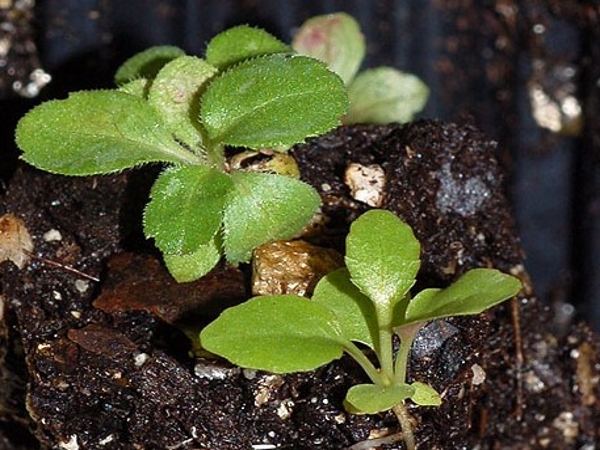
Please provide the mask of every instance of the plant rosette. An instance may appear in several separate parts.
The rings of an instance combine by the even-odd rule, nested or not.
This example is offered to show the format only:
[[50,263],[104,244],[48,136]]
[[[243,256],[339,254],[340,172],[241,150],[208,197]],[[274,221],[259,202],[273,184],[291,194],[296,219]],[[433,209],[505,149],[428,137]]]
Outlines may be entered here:
[[[169,46],[153,47],[127,60],[115,74],[117,89],[75,92],[65,99],[46,102],[36,107],[21,119],[16,129],[16,142],[23,152],[22,158],[38,168],[54,173],[79,176],[111,173],[150,163],[167,165],[154,184],[144,215],[144,232],[162,252],[169,271],[180,282],[196,280],[208,272],[224,257],[231,263],[248,262],[254,248],[268,241],[292,237],[310,220],[320,205],[320,197],[314,189],[300,180],[293,160],[284,153],[290,146],[328,131],[338,125],[347,111],[348,97],[342,80],[323,63],[313,58],[296,54],[291,48],[263,30],[239,25],[218,35],[208,43],[204,59],[186,55],[181,49]],[[253,170],[231,164],[225,153],[226,146],[260,151],[283,156],[261,170]]]
[[[442,399],[434,388],[423,382],[407,383],[407,370],[412,342],[420,329],[429,321],[451,316],[478,314],[516,295],[522,287],[517,278],[494,269],[471,269],[445,289],[429,288],[412,295],[410,291],[414,285],[420,266],[420,245],[409,226],[392,213],[384,210],[370,210],[353,222],[346,240],[346,267],[332,272],[320,280],[311,299],[295,295],[260,296],[226,310],[200,333],[200,344],[204,349],[224,357],[238,366],[278,373],[310,371],[346,354],[350,355],[364,370],[371,382],[354,386],[346,394],[345,405],[349,412],[357,414],[372,414],[391,410],[397,415],[408,450],[415,448],[413,426],[405,404],[408,399],[418,406],[440,406]],[[357,344],[365,346],[376,355],[377,364],[373,363]],[[399,350],[394,355],[393,346],[394,335],[400,338]]]
[[324,62],[341,77],[348,89],[350,105],[348,113],[343,120],[346,125],[366,123],[374,124],[403,123],[411,121],[425,106],[429,93],[427,86],[415,75],[387,66],[382,66],[359,71],[366,54],[366,43],[357,21],[351,16],[345,13],[334,13],[311,18],[302,25],[293,40],[292,47],[300,54],[311,56]]

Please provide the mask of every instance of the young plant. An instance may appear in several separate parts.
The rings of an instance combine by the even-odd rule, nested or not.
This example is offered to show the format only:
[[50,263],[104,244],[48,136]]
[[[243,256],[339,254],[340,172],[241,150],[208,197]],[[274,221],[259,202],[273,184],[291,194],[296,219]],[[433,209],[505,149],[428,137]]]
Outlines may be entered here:
[[[55,173],[80,176],[111,173],[149,163],[164,163],[166,167],[154,184],[144,217],[144,230],[162,252],[167,266],[177,281],[190,281],[201,277],[213,268],[223,255],[232,263],[249,261],[253,248],[271,240],[289,238],[298,232],[310,219],[320,204],[320,198],[314,189],[299,180],[292,158],[282,154],[292,145],[337,126],[348,107],[347,93],[342,81],[320,61],[295,54],[291,48],[264,31],[246,26],[239,26],[219,34],[209,42],[204,59],[187,55],[179,48],[167,46],[154,47],[132,57],[121,66],[115,76],[117,89],[71,93],[67,99],[51,101],[39,105],[22,118],[17,127],[16,140],[23,153],[22,158],[36,167]],[[241,164],[232,165],[225,152],[225,146],[259,150],[266,156],[275,155],[277,162],[259,171],[251,171]]]
[[357,20],[345,13],[336,13],[311,18],[303,24],[294,38],[292,46],[298,53],[314,57],[324,62],[341,77],[349,90],[350,108],[344,120],[345,124],[367,123],[384,124],[393,122],[404,123],[413,119],[414,115],[424,108],[429,92],[427,86],[415,75],[400,71],[392,67],[382,66],[358,72],[365,56],[366,45]]
[[[442,398],[431,386],[421,381],[407,382],[407,369],[412,341],[427,321],[450,316],[477,314],[517,294],[521,287],[519,279],[492,269],[474,269],[467,272],[445,289],[429,288],[412,296],[410,292],[420,267],[420,245],[409,226],[392,213],[384,210],[371,210],[360,217],[352,224],[346,243],[346,268],[336,270],[320,280],[311,299],[293,295],[261,296],[225,311],[200,333],[200,343],[204,349],[226,358],[239,366],[279,373],[313,370],[347,353],[363,368],[371,382],[350,387],[345,400],[346,410],[358,414],[372,414],[391,410],[397,415],[408,450],[415,448],[411,421],[405,403],[407,399],[420,406],[439,406]],[[377,367],[356,344],[358,343],[373,351],[377,358]],[[394,334],[400,338],[399,350],[394,355],[393,346]]]

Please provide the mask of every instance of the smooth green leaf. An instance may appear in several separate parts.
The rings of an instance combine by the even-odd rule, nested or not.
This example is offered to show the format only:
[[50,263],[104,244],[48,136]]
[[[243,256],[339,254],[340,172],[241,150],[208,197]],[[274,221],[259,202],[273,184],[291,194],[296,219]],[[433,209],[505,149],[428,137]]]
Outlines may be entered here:
[[264,30],[246,25],[243,25],[231,28],[216,35],[209,43],[206,50],[206,61],[222,70],[232,65],[249,58],[276,53],[289,53],[291,48]]
[[321,199],[314,189],[302,181],[281,175],[249,172],[233,171],[231,174],[235,184],[234,192],[224,214],[224,241],[225,253],[229,261],[234,263],[249,261],[253,249],[269,241],[289,238],[296,234],[313,216],[320,204]]
[[430,386],[424,383],[419,382],[415,382],[410,385],[414,388],[414,394],[411,395],[410,398],[415,404],[422,406],[440,406],[442,401],[441,397],[437,391]]
[[452,316],[478,314],[516,295],[523,285],[517,278],[494,269],[485,269],[481,268],[469,270],[456,281],[445,289],[439,290],[433,294],[429,293],[416,295],[409,303],[406,310],[405,323],[430,320]]
[[156,181],[151,191],[151,199],[146,207],[144,217],[144,230],[147,237],[154,238],[157,246],[164,253],[181,255],[195,252],[199,246],[207,244],[212,240],[220,229],[224,210],[229,191],[234,187],[231,177],[215,169],[205,166],[180,166],[165,170]]
[[313,293],[312,300],[326,307],[334,312],[340,324],[343,336],[348,340],[362,343],[374,349],[373,336],[377,336],[377,321],[373,303],[359,291],[357,287],[351,282],[347,268],[340,268],[323,277],[317,284]]
[[351,387],[347,393],[345,400],[345,405],[347,410],[352,413],[359,414],[374,414],[392,409],[395,406],[414,395],[414,388],[407,384],[392,385],[384,387],[372,384],[361,384]]
[[417,299],[417,303],[421,303],[425,304],[430,302],[433,297],[443,289],[437,288],[428,288],[419,292],[411,299],[410,295],[403,298],[403,300],[399,302],[394,306],[393,319],[392,318],[393,327],[400,327],[414,322],[407,322],[406,311],[410,303],[416,299]]
[[198,148],[201,140],[201,126],[198,120],[200,96],[207,81],[217,73],[217,69],[203,60],[192,56],[181,56],[164,65],[155,78],[149,90],[148,102],[156,108],[164,122],[169,125],[177,137],[194,149]]
[[72,175],[87,175],[113,172],[151,162],[165,162],[191,164],[198,163],[197,158],[178,144],[164,125],[154,109],[142,99],[132,95],[114,90],[72,93],[67,99],[51,101],[39,105],[22,118],[17,126],[16,135],[17,144],[24,152],[22,158],[37,167],[50,172]]
[[220,260],[222,255],[217,237],[207,244],[199,246],[193,253],[185,254],[163,254],[164,261],[170,273],[177,282],[181,283],[194,281],[202,277],[212,270]]
[[348,124],[364,123],[385,124],[394,122],[405,123],[413,119],[414,115],[423,109],[427,100],[429,92],[427,87],[419,78],[414,75],[402,72],[390,67],[381,67],[361,72],[353,81],[349,87],[350,110],[344,122]]
[[420,245],[409,226],[392,213],[384,210],[372,210],[365,213],[352,223],[349,234],[346,240],[346,252],[345,261],[354,284],[379,307],[387,309],[393,307],[408,291],[413,285],[420,266]]
[[141,78],[152,80],[163,66],[170,61],[185,54],[183,50],[174,46],[155,46],[147,49],[134,55],[125,61],[118,69],[115,75],[115,81],[118,86],[122,85],[130,81]]
[[292,46],[298,53],[316,58],[327,64],[329,68],[340,76],[347,86],[356,74],[364,58],[366,49],[364,37],[361,32],[358,22],[351,16],[345,13],[336,13],[311,18],[303,24],[294,38]]
[[273,54],[246,61],[229,69],[211,83],[202,98],[201,109],[201,120],[211,140],[218,143],[255,148],[283,146],[288,147],[305,139],[328,131],[340,123],[340,118],[345,114],[347,106],[347,95],[341,79],[326,68],[323,63],[308,57]]
[[321,305],[299,296],[291,295],[256,297],[240,305],[226,310],[200,333],[200,340],[202,347],[211,352],[224,357],[239,366],[277,373],[286,373],[312,370],[340,357],[343,351],[344,341],[335,333],[338,327],[334,314]]

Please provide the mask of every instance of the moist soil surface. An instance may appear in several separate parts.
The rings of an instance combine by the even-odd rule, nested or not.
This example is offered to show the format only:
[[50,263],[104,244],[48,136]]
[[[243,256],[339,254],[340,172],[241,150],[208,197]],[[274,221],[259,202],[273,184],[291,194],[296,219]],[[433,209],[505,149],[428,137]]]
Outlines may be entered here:
[[[380,449],[403,449],[403,444],[387,437],[399,431],[393,414],[359,416],[346,413],[342,401],[349,386],[367,380],[353,361],[345,357],[313,372],[279,376],[236,368],[219,359],[190,357],[191,344],[182,331],[201,327],[225,307],[250,298],[250,268],[221,266],[197,283],[175,284],[166,272],[157,253],[141,232],[141,212],[158,167],[148,167],[111,176],[72,178],[50,175],[21,164],[14,175],[2,200],[2,210],[20,217],[34,239],[34,256],[23,270],[6,261],[0,267],[2,286],[0,301],[0,356],[1,362],[0,449],[48,448],[70,449],[367,449],[366,438],[382,438]],[[471,126],[422,121],[408,125],[344,127],[294,148],[303,179],[315,187],[323,197],[326,223],[311,233],[311,243],[341,251],[350,222],[371,207],[353,198],[343,176],[349,163],[382,166],[386,176],[382,205],[410,223],[422,245],[422,265],[416,289],[445,286],[470,267],[494,267],[519,276],[525,284],[520,296],[477,317],[453,318],[428,324],[415,340],[408,377],[429,383],[444,397],[441,408],[410,407],[416,426],[416,440],[420,449],[591,449],[600,443],[600,341],[584,324],[566,325],[538,300],[528,279],[499,167],[495,159],[496,146]]]

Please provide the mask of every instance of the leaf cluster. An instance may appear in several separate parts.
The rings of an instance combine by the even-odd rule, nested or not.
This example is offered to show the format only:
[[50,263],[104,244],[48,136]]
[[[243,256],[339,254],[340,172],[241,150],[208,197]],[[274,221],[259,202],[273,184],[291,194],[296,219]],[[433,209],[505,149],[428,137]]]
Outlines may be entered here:
[[302,25],[293,40],[292,46],[298,53],[314,57],[324,62],[343,79],[349,91],[350,108],[344,120],[345,124],[369,123],[376,124],[383,124],[395,122],[402,123],[408,122],[425,106],[429,93],[427,86],[416,76],[387,66],[382,66],[358,72],[365,57],[366,47],[364,37],[356,20],[346,13],[336,13],[311,18]]
[[[521,287],[519,279],[496,270],[480,268],[468,271],[446,289],[432,288],[411,294],[420,266],[420,245],[409,226],[388,210],[371,210],[358,218],[352,225],[346,241],[346,267],[332,272],[320,280],[311,299],[293,295],[261,296],[227,310],[200,333],[200,343],[206,350],[225,357],[240,366],[280,373],[312,370],[339,357],[345,352],[355,359],[369,376],[371,383],[356,385],[346,395],[346,407],[351,413],[368,414],[389,410],[409,399],[418,405],[436,406],[442,402],[439,394],[430,386],[421,382],[407,383],[406,377],[410,348],[419,329],[428,321],[451,316],[477,314],[517,294]],[[360,344],[377,356],[377,368],[356,344]],[[395,356],[393,350],[394,333],[400,338],[400,347]]]
[[239,25],[218,35],[208,43],[204,59],[187,55],[180,48],[169,46],[153,47],[132,57],[121,66],[115,75],[116,89],[71,93],[68,98],[41,104],[22,118],[17,127],[16,140],[24,160],[44,170],[67,175],[87,175],[111,173],[149,163],[164,163],[166,167],[154,184],[144,218],[144,230],[164,254],[167,267],[178,281],[190,281],[205,275],[224,255],[232,263],[247,261],[255,247],[271,240],[290,238],[311,218],[321,201],[316,191],[296,178],[273,172],[251,172],[231,167],[225,156],[225,146],[282,151],[310,136],[322,134],[339,124],[347,109],[348,99],[342,80],[317,59],[296,54],[291,48],[263,30]]

